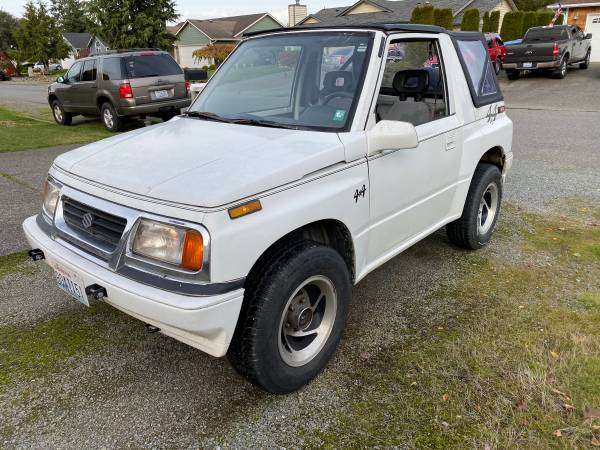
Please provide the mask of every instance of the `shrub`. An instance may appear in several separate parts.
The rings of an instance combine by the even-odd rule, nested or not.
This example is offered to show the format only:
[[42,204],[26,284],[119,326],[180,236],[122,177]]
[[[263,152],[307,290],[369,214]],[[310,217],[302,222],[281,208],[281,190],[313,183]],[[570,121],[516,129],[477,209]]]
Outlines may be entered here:
[[513,12],[509,12],[505,14],[501,30],[501,36],[504,41],[509,41],[520,38],[522,37],[523,19],[523,12],[519,11],[515,11]]
[[534,12],[530,11],[523,13],[523,19],[521,35],[524,36],[529,28],[536,26],[537,22],[537,14]]
[[490,32],[494,33],[498,33],[499,31],[500,19],[500,11],[492,11],[490,15]]
[[209,60],[213,60],[216,65],[220,65],[235,48],[235,46],[231,44],[211,44],[203,48],[193,51],[192,56],[197,60],[201,60],[205,59]]
[[538,12],[537,15],[536,25],[539,26],[548,26],[553,18],[555,13],[551,11],[545,11],[543,12]]
[[434,24],[449,30],[453,30],[453,16],[452,11],[449,7],[445,9],[435,9],[434,14]]
[[461,24],[461,31],[479,31],[480,19],[480,13],[478,9],[468,9],[463,13],[463,18]]
[[410,23],[419,24],[434,24],[434,7],[431,5],[426,5],[424,6],[418,6],[413,9],[411,16]]
[[486,11],[483,16],[482,22],[482,32],[486,33],[487,32],[491,32],[490,28],[491,28],[490,14]]

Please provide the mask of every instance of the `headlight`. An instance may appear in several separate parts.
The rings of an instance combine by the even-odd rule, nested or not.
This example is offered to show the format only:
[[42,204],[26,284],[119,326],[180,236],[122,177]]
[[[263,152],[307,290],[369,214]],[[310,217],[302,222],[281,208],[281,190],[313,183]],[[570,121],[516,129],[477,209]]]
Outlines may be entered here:
[[197,230],[189,229],[145,219],[142,219],[138,226],[132,245],[132,253],[188,270],[197,271],[202,270],[204,250],[203,237]]
[[49,218],[53,219],[57,206],[60,193],[60,187],[55,184],[49,180],[46,180],[44,185],[43,200],[43,211]]

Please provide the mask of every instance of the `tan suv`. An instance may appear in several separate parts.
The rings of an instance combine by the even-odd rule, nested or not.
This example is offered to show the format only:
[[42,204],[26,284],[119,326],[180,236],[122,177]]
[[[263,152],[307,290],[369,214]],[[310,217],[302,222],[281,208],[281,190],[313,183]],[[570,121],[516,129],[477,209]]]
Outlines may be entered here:
[[191,103],[189,85],[181,68],[168,53],[155,49],[141,50],[117,50],[79,60],[74,63],[64,77],[60,77],[48,89],[48,101],[52,109],[56,122],[62,125],[70,125],[74,115],[99,115],[106,128],[112,131],[119,131],[123,126],[125,117],[136,117],[155,116],[168,120],[178,114]]

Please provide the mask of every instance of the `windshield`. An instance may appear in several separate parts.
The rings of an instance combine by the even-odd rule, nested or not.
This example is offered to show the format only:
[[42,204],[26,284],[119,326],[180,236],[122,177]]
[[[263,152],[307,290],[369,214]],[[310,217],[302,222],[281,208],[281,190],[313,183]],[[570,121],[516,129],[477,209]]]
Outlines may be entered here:
[[371,48],[372,34],[355,32],[309,32],[278,35],[251,39],[242,43],[219,70],[190,109],[192,113],[206,113],[222,119],[257,125],[280,126],[286,128],[309,129],[328,131],[341,131],[351,124],[353,114],[361,89]]
[[548,42],[568,39],[567,31],[566,28],[534,28],[536,29],[531,29],[527,32],[524,40],[527,42],[539,41],[544,42]]

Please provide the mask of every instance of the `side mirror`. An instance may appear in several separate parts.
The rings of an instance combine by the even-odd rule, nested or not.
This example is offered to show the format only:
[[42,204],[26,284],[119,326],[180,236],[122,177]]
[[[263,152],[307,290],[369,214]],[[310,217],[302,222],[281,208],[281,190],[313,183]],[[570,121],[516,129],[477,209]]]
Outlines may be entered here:
[[587,33],[584,37],[584,39],[592,39],[592,35],[591,33]]
[[61,76],[59,76],[56,81],[58,82],[56,83],[61,83],[61,84],[65,82],[65,79]]
[[387,150],[395,150],[415,148],[418,146],[418,138],[416,130],[413,124],[406,122],[384,120],[377,123],[375,127],[367,132],[368,152],[368,157]]

